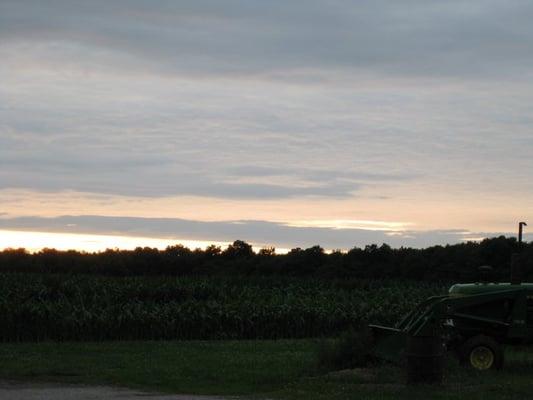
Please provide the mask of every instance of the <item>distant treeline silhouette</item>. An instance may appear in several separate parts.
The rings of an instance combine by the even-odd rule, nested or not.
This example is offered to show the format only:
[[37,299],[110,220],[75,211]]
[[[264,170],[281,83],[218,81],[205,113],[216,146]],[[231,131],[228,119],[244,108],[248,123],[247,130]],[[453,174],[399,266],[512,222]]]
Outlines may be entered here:
[[88,273],[115,276],[163,275],[176,276],[304,276],[324,279],[365,278],[392,278],[422,280],[448,280],[465,281],[478,279],[478,266],[489,265],[493,267],[493,280],[508,280],[511,255],[519,252],[524,279],[533,279],[533,242],[520,244],[515,239],[502,236],[481,241],[442,246],[434,246],[423,249],[405,248],[392,248],[386,244],[379,245],[369,245],[363,248],[355,247],[346,252],[336,251],[327,254],[319,245],[304,249],[296,248],[285,254],[276,254],[273,248],[262,249],[256,253],[248,243],[238,240],[225,249],[212,245],[203,250],[192,250],[180,245],[171,246],[163,250],[145,247],[132,250],[111,249],[96,253],[47,249],[32,254],[23,249],[7,249],[0,252],[0,272]]

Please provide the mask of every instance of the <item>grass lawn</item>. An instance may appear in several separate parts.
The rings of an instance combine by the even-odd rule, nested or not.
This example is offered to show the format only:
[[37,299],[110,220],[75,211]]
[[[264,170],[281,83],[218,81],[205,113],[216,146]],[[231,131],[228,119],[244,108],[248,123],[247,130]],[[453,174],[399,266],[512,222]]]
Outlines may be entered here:
[[482,374],[460,368],[453,361],[449,361],[444,385],[439,387],[406,387],[403,383],[403,371],[398,367],[384,366],[369,369],[326,373],[318,371],[315,364],[316,342],[311,340],[283,340],[275,341],[108,342],[102,343],[42,343],[0,344],[0,379],[109,384],[167,392],[182,393],[232,395],[252,395],[259,397],[290,399],[451,399],[527,399],[533,397],[533,352],[526,349],[509,351],[507,355],[507,364],[504,370]]

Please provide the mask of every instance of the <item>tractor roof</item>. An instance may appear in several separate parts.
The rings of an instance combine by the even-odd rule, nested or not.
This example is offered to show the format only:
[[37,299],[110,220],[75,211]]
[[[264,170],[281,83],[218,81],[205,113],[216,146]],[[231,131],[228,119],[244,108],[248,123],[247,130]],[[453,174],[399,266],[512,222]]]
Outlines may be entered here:
[[465,295],[472,295],[485,293],[489,293],[501,291],[514,290],[524,290],[533,291],[533,283],[523,283],[519,284],[503,283],[469,283],[467,284],[456,284],[450,287],[449,294],[458,296]]

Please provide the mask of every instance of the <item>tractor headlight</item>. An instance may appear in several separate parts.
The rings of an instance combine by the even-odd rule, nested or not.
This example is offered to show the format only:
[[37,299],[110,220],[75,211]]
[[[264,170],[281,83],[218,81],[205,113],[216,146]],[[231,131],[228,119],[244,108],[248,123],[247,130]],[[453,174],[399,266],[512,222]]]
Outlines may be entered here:
[[446,319],[445,321],[444,319],[443,326],[448,327],[455,327],[454,320],[452,319]]

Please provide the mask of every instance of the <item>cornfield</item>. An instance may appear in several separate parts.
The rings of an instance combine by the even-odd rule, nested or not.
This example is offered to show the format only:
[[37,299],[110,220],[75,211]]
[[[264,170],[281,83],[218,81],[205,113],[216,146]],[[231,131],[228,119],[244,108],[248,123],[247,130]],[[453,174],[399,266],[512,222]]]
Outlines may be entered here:
[[200,278],[115,278],[79,275],[28,274],[0,273],[0,341],[86,340],[232,339],[317,337],[336,334],[349,328],[372,322],[386,324],[394,323],[417,303],[430,295],[443,293],[445,285],[415,282],[384,281],[326,281],[273,278],[236,279]]

